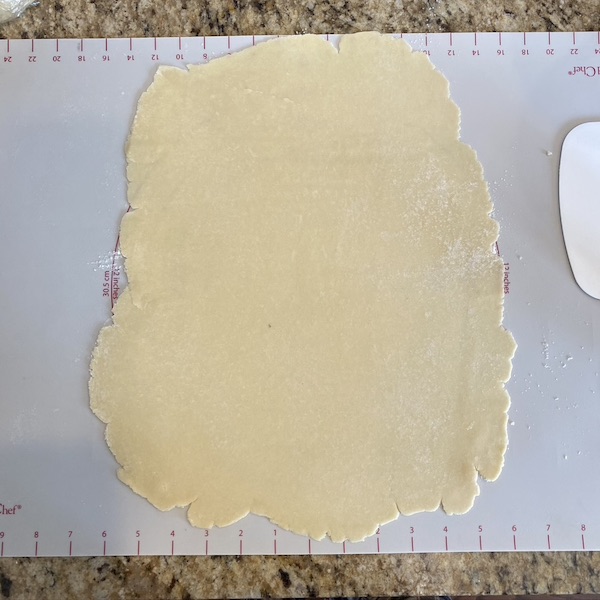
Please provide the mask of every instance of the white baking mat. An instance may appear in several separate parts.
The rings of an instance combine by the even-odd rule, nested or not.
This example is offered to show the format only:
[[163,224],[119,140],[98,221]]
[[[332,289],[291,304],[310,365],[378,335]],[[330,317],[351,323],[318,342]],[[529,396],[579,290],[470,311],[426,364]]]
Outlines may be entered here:
[[139,95],[151,81],[156,65],[203,62],[264,40],[252,37],[52,40],[0,40],[0,244],[2,271],[0,300],[0,553],[5,556],[55,555],[424,552],[600,549],[600,302],[583,293],[572,278],[561,234],[557,193],[560,146],[568,131],[581,122],[600,119],[600,34],[469,34],[404,35],[415,50],[425,51],[451,82],[452,96],[462,110],[462,138],[476,149],[485,169],[502,229],[498,246],[506,264],[506,324],[519,344],[509,388],[513,403],[510,413],[510,445],[503,474],[495,484],[481,482],[481,495],[468,515],[449,517],[441,512],[399,518],[362,543],[318,542],[280,530],[261,517],[250,516],[231,527],[206,531],[189,527],[183,510],[161,513],[115,478],[116,464],[103,439],[104,426],[89,412],[87,395],[88,361],[99,329],[111,316],[111,299],[125,283],[118,269],[121,259],[114,255],[119,222],[126,207],[124,145]]

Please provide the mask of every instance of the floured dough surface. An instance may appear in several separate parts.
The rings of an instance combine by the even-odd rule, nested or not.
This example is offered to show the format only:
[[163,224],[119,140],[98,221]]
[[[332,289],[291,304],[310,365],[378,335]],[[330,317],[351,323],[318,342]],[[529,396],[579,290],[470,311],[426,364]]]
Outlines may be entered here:
[[449,98],[448,83],[423,54],[415,53],[402,41],[372,33],[342,37],[339,52],[324,40],[310,36],[279,39],[186,71],[162,66],[139,104],[128,148],[129,201],[133,209],[122,221],[121,240],[129,282],[114,309],[114,324],[102,330],[92,359],[91,408],[105,423],[108,444],[120,464],[119,478],[161,510],[188,505],[190,523],[200,527],[230,524],[250,512],[266,516],[281,526],[315,538],[360,540],[399,515],[444,508],[449,514],[468,511],[478,493],[477,475],[494,480],[503,465],[509,399],[502,383],[509,379],[514,341],[502,327],[502,261],[491,251],[498,232],[482,170],[473,151],[458,140],[459,111]]

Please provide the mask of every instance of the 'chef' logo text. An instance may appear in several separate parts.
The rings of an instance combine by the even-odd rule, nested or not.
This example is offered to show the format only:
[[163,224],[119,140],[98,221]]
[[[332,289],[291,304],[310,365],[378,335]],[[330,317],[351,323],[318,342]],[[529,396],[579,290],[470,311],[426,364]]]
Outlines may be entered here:
[[575,66],[567,73],[571,76],[576,75],[582,75],[586,77],[591,78],[596,76],[600,76],[600,66]]
[[17,514],[17,510],[18,511],[23,507],[19,504],[18,504],[11,506],[6,505],[2,503],[0,503],[0,516],[11,516]]

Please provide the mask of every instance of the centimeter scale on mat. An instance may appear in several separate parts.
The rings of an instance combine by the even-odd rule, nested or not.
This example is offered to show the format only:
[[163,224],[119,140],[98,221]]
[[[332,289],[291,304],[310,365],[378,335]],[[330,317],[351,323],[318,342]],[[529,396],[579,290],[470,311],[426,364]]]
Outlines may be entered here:
[[[151,38],[36,39],[3,40],[3,63],[10,64],[37,63],[41,60],[58,64],[66,62],[85,63],[91,61],[109,63],[116,60],[132,63],[139,61],[149,61],[161,64],[198,64],[246,48],[276,36],[229,36],[205,37]],[[433,57],[445,56],[450,58],[481,57],[491,53],[500,58],[517,55],[524,57],[544,56],[551,57],[573,56],[575,61],[580,57],[592,58],[600,57],[600,32],[542,33],[501,33],[475,33],[424,34],[393,34],[394,37],[404,39],[413,47]],[[588,77],[600,76],[598,63],[575,65],[573,74],[581,73]],[[322,36],[335,42],[339,36],[327,35]]]
[[[0,159],[4,195],[0,199],[0,248],[5,258],[5,277],[13,282],[15,294],[0,299],[0,330],[20,357],[0,361],[0,454],[0,552],[1,556],[181,554],[297,554],[557,550],[600,550],[600,482],[596,472],[600,453],[600,345],[600,302],[585,295],[574,282],[563,245],[558,207],[558,163],[563,137],[580,122],[600,119],[600,32],[510,33],[398,34],[417,51],[425,52],[450,82],[451,93],[462,112],[461,138],[475,148],[483,165],[501,228],[499,251],[504,261],[505,323],[519,343],[509,388],[512,400],[506,465],[497,482],[480,481],[481,494],[468,514],[450,517],[441,511],[401,517],[362,542],[336,544],[292,534],[253,514],[226,528],[195,529],[186,521],[184,508],[161,513],[116,480],[116,464],[103,439],[103,426],[88,409],[87,386],[89,356],[100,327],[110,318],[111,307],[126,283],[118,243],[118,225],[127,208],[124,148],[139,95],[150,84],[157,64],[201,64],[265,41],[267,36],[162,38],[0,40],[0,137],[9,151]],[[336,46],[340,36],[323,36]]]

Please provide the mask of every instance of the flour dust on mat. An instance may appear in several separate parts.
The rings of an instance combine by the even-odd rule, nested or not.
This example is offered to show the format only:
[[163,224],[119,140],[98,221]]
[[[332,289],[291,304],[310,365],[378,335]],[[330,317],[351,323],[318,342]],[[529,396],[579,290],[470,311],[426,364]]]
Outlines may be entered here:
[[503,309],[502,262],[491,250],[499,232],[482,172],[474,151],[459,141],[459,110],[449,97],[449,84],[422,53],[413,53],[405,42],[373,33],[343,36],[339,51],[319,37],[305,36],[275,40],[188,70],[162,66],[139,103],[128,147],[129,202],[133,210],[123,218],[120,237],[130,283],[115,306],[113,324],[101,330],[91,364],[91,408],[106,425],[106,440],[120,465],[119,478],[161,510],[189,505],[188,518],[195,527],[226,526],[250,512],[266,516],[282,527],[319,539],[328,534],[334,541],[362,539],[399,515],[442,508],[449,514],[468,512],[480,490],[476,478],[497,479],[507,444],[508,381],[515,344],[501,324]]

